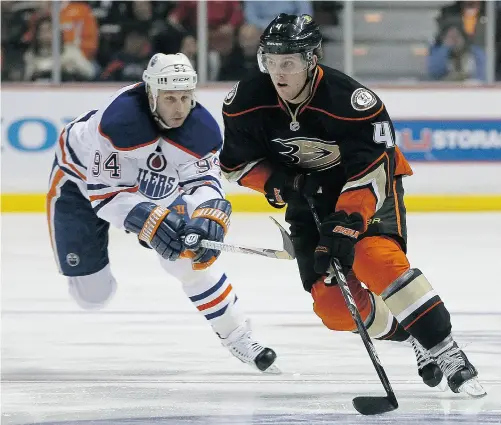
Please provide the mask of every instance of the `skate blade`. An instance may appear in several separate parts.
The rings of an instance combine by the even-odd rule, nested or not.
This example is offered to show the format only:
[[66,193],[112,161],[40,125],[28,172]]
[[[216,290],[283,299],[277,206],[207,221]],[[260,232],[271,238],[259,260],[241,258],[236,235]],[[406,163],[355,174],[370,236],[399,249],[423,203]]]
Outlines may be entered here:
[[449,387],[447,381],[447,380],[444,376],[439,384],[435,387],[438,391],[443,392],[444,392],[448,391]]
[[282,374],[282,372],[276,365],[272,364],[266,370],[262,371],[259,371],[265,374],[277,375]]
[[458,389],[458,393],[466,394],[473,398],[481,398],[487,395],[486,391],[484,389],[475,377],[463,383]]

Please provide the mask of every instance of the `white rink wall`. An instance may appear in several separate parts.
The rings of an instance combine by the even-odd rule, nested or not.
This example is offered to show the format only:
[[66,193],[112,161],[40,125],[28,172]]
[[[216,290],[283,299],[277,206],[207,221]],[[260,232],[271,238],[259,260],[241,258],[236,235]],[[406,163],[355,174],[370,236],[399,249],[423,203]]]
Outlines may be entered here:
[[[449,88],[438,86],[421,88],[374,88],[385,103],[397,127],[397,142],[411,162],[416,175],[406,181],[407,194],[431,194],[501,194],[501,86]],[[53,158],[53,150],[61,128],[66,123],[87,110],[94,109],[105,103],[119,86],[89,84],[58,87],[39,87],[32,85],[2,87],[2,194],[42,193],[46,190],[48,175]],[[211,88],[200,88],[197,93],[198,100],[213,114],[222,127],[221,103],[231,86],[220,86]],[[247,191],[234,185],[227,185],[229,194]]]

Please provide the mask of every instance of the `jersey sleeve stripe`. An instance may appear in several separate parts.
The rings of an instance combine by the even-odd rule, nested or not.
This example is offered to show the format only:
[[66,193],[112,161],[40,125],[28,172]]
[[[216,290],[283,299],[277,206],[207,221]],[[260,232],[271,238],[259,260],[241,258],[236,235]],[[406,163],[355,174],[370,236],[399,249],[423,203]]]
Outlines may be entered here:
[[376,199],[376,211],[381,207],[388,193],[388,183],[389,185],[387,168],[385,161],[381,161],[378,166],[373,169],[369,172],[364,174],[358,179],[350,179],[344,186],[341,192],[341,197],[344,192],[357,190],[371,186],[371,190]]
[[86,176],[77,169],[74,165],[69,162],[66,155],[64,139],[63,137],[66,132],[65,128],[61,133],[59,139],[59,146],[61,153],[61,159],[63,163],[66,167],[71,169],[78,177],[84,181],[86,181]]
[[120,187],[129,188],[132,186],[128,185],[123,185],[111,186],[103,184],[87,184],[87,188],[89,191],[96,190],[100,190],[108,188],[113,188]]
[[221,165],[221,169],[225,172],[230,172],[238,170],[243,168],[248,164],[247,162],[243,162],[233,167],[225,166],[222,162]]
[[276,104],[278,105],[264,105],[251,108],[240,112],[234,113],[228,113],[224,111],[223,112],[224,115],[230,117],[234,117],[238,116],[255,111],[256,110],[267,108],[280,108],[280,105]]
[[192,188],[187,190],[186,194],[189,195],[193,195],[198,189],[207,187],[214,190],[215,191],[220,195],[220,197],[224,199],[224,195],[220,189],[211,183],[207,182],[207,183]]
[[66,137],[66,146],[71,159],[76,165],[84,169],[88,169],[81,162],[78,157],[75,153],[71,146],[70,141],[70,133],[72,128],[74,124],[71,124],[68,129]]
[[366,117],[354,118],[343,117],[333,114],[322,109],[311,106],[306,106],[306,109],[308,109],[323,113],[333,118],[346,121],[363,121],[368,120],[376,116],[382,112],[384,108],[384,104],[383,104],[378,111]]
[[109,142],[113,147],[115,149],[119,151],[130,151],[138,149],[158,142],[159,138],[158,136],[154,139],[148,142],[130,147],[126,148],[121,148],[116,146],[113,142],[110,137],[103,132],[100,124],[99,123],[98,130],[99,134],[104,138],[108,140]]
[[203,182],[200,184],[205,184],[209,182],[213,182],[217,184],[218,186],[222,188],[221,183],[216,177],[211,176],[207,175],[208,176],[198,177],[200,178],[191,179],[179,182],[179,186],[181,187],[194,183],[199,182]]
[[100,202],[95,205],[92,205],[92,207],[95,213],[97,214],[100,210],[111,202],[118,194],[119,193],[115,193],[114,195]]
[[259,159],[259,160],[251,162],[244,164],[244,166],[239,168],[239,169],[232,171],[225,171],[223,167],[223,173],[230,182],[238,182],[238,183],[249,173],[257,166],[263,161],[263,159]]
[[133,186],[135,187],[129,187],[116,191],[111,192],[109,193],[98,195],[93,195],[89,196],[89,201],[93,202],[111,197],[116,195],[122,192],[129,192],[133,193],[138,191],[139,187],[137,186]]

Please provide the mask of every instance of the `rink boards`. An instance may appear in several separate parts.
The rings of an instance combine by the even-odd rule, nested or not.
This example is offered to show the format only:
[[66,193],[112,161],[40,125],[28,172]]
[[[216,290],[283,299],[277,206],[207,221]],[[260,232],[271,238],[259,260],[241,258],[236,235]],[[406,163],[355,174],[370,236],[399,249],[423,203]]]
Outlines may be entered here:
[[[411,163],[415,174],[404,181],[408,211],[501,211],[501,86],[485,87],[447,87],[438,85],[418,88],[402,87],[393,88],[383,87],[374,89],[383,100],[394,121],[397,143]],[[105,102],[119,86],[101,85],[71,85],[59,87],[39,87],[31,85],[3,85],[2,90],[2,212],[43,212],[45,203],[44,198],[55,146],[61,127],[86,110],[94,109]],[[225,184],[225,189],[236,211],[249,212],[271,211],[263,197],[236,185]],[[216,85],[211,87],[199,88],[197,98],[214,116],[222,128],[221,103],[230,86]]]

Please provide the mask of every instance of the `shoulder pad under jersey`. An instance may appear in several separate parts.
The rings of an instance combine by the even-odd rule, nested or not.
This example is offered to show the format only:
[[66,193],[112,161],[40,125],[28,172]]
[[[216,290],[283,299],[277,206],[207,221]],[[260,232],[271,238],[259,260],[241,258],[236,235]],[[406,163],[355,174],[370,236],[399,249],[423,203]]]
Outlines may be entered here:
[[154,121],[149,108],[147,97],[143,83],[129,89],[119,95],[107,106],[102,115],[99,127],[99,131],[101,135],[109,140],[114,147],[119,150],[133,150],[147,145],[156,142],[159,136],[159,132]]
[[278,98],[270,77],[268,74],[259,73],[251,76],[236,83],[228,93],[223,101],[223,115],[227,117],[232,117],[246,114],[247,113],[271,107],[278,107]]
[[222,137],[220,128],[213,116],[198,102],[181,127],[169,130],[166,133],[168,140],[183,150],[198,158],[202,158],[210,152],[217,152],[222,146]]
[[310,109],[317,109],[334,118],[349,121],[361,121],[366,120],[378,115],[384,109],[384,105],[377,95],[357,81],[345,74],[337,70],[322,65],[320,68],[323,74],[318,86],[315,96],[309,106]]

